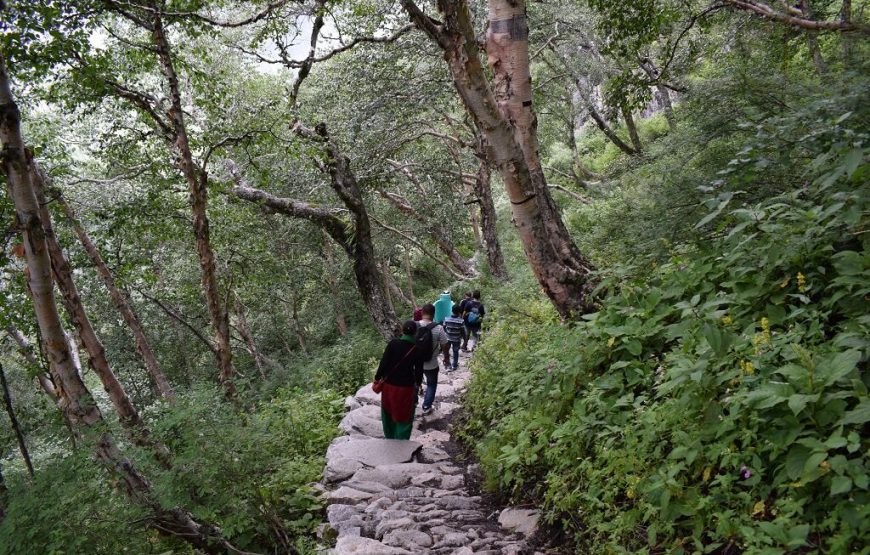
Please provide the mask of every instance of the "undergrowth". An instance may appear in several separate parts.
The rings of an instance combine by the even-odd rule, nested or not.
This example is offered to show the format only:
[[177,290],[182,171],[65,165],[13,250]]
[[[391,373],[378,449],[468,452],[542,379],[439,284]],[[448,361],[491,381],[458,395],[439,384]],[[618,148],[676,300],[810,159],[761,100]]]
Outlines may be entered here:
[[[772,159],[757,145],[793,138],[807,112],[788,119],[769,119],[756,126],[757,143],[751,142],[717,175],[730,186],[707,188],[706,216],[694,226],[699,239],[672,246],[667,262],[646,261],[643,270],[627,264],[613,265],[599,288],[604,294],[599,311],[570,326],[560,324],[549,304],[517,285],[493,311],[486,339],[472,363],[475,373],[466,397],[467,419],[460,434],[477,449],[490,489],[498,489],[516,500],[539,502],[548,520],[570,531],[582,553],[860,553],[870,541],[867,423],[870,419],[867,361],[870,356],[870,258],[867,232],[870,198],[867,138],[858,114],[833,115],[791,145],[790,156],[801,155],[802,166],[780,174],[802,173],[803,185],[733,208],[741,189],[760,177]],[[515,298],[533,298],[517,305]]]

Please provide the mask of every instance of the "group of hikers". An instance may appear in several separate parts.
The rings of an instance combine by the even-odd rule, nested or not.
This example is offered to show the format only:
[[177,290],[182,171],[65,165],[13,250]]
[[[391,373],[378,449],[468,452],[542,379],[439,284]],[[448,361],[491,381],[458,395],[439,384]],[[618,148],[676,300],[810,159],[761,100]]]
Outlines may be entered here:
[[[381,394],[381,414],[384,436],[388,439],[409,439],[412,431],[414,415],[418,396],[423,395],[422,412],[425,416],[432,411],[435,398],[440,367],[439,353],[443,359],[445,371],[452,372],[458,368],[459,351],[469,351],[469,340],[473,338],[472,349],[478,344],[485,311],[479,290],[466,293],[460,303],[454,303],[449,291],[444,291],[434,303],[424,305],[414,311],[414,319],[403,322],[400,335],[387,344],[374,379],[373,389]],[[423,384],[424,376],[426,385],[424,393]]]

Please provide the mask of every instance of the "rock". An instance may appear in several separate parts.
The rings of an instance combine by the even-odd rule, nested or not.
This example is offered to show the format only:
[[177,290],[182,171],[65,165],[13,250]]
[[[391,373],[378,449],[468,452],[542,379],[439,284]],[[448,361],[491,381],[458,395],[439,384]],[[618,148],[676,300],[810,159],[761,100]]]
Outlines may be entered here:
[[361,407],[361,405],[353,396],[349,396],[345,398],[344,403],[345,409],[349,412]]
[[377,540],[363,537],[357,537],[347,536],[339,539],[333,551],[334,555],[410,555],[411,552],[400,548],[385,545]]
[[371,387],[371,382],[360,387],[353,396],[358,403],[362,405],[373,405],[380,406],[381,402],[381,396],[373,391]]
[[474,551],[469,547],[465,546],[453,552],[453,555],[473,555]]
[[336,524],[349,521],[354,517],[360,517],[360,513],[354,506],[343,504],[332,504],[327,507],[327,520],[334,528]]
[[448,416],[460,407],[458,404],[446,402],[441,402],[439,409],[445,416]]
[[338,456],[348,459],[358,461],[367,466],[373,467],[388,464],[396,464],[410,461],[416,451],[421,448],[421,444],[416,441],[385,439],[368,439],[366,440],[351,440],[335,445],[331,445],[328,451],[328,456]]
[[417,552],[421,548],[430,547],[433,543],[432,538],[427,534],[418,530],[394,530],[384,535],[382,542],[387,545],[405,548],[409,550]]
[[462,488],[464,486],[465,482],[464,476],[460,475],[444,475],[441,480],[441,488],[448,490],[454,490]]
[[434,472],[426,472],[426,473],[415,476],[411,479],[411,484],[418,486],[436,486],[440,483],[441,479],[441,474]]
[[502,548],[502,555],[522,555],[523,551],[521,546],[514,544],[510,544],[512,545],[507,545]]
[[537,529],[540,514],[537,510],[513,508],[507,508],[502,511],[499,516],[498,521],[502,527],[528,536],[533,534]]
[[371,498],[374,494],[370,492],[361,491],[347,486],[341,486],[336,490],[329,493],[327,497],[330,503],[335,504],[341,504],[354,505]]
[[372,405],[365,405],[348,413],[342,420],[339,426],[342,430],[349,434],[355,432],[369,437],[378,438],[383,437],[382,425],[380,419],[380,408]]
[[428,463],[435,463],[447,460],[450,458],[446,451],[437,447],[423,447],[418,454],[417,458],[419,462]]
[[372,469],[364,468],[356,471],[353,476],[353,480],[358,481],[369,481],[381,483],[394,489],[398,489],[408,484],[414,476],[420,475],[433,469],[432,465],[417,463],[404,463],[406,464],[382,465]]
[[435,547],[457,547],[464,546],[469,540],[465,533],[459,532],[452,532],[445,535],[439,542]]
[[468,510],[476,508],[480,502],[480,497],[476,496],[472,497],[467,497],[455,495],[449,495],[440,498],[437,500],[439,505],[445,509],[451,510],[452,509],[461,509]]
[[412,439],[420,444],[425,448],[438,447],[440,448],[441,444],[448,442],[451,438],[450,434],[442,431],[435,430],[414,436],[412,434]]
[[392,489],[378,482],[360,481],[351,481],[343,482],[345,486],[351,487],[357,490],[374,494],[388,494],[393,492]]
[[409,530],[414,528],[415,524],[413,520],[408,516],[395,519],[386,519],[378,524],[375,530],[375,538],[381,538],[386,534],[395,530]]
[[361,469],[364,465],[358,461],[342,458],[327,458],[327,463],[324,472],[324,480],[328,483],[335,483],[346,479],[354,475],[354,473]]

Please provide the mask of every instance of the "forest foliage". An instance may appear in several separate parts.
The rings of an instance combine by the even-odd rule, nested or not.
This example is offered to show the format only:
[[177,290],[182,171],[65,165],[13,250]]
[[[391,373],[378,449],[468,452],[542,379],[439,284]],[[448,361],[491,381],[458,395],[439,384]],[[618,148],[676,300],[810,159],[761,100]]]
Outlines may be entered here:
[[[441,48],[410,24],[406,1],[6,1],[0,42],[22,113],[25,140],[48,177],[48,208],[81,295],[115,375],[154,439],[171,453],[171,468],[124,428],[83,350],[81,373],[106,421],[84,434],[73,431],[37,381],[48,370],[30,300],[11,195],[0,196],[4,232],[0,261],[1,360],[36,472],[29,476],[11,428],[0,427],[0,553],[196,553],[183,537],[162,530],[154,512],[125,493],[123,475],[96,465],[91,448],[107,430],[148,481],[156,507],[182,508],[246,552],[312,553],[324,506],[315,488],[346,397],[372,378],[387,327],[442,291],[483,290],[487,319],[459,433],[484,470],[486,488],[506,500],[542,506],[552,543],[566,551],[598,553],[859,553],[870,542],[867,453],[870,267],[867,229],[870,206],[870,79],[865,2],[806,1],[789,10],[783,3],[571,0],[528,4],[529,51],[542,181],[590,274],[589,312],[567,319],[543,289],[512,222],[516,209],[475,116],[462,104]],[[135,343],[58,199],[67,199],[137,315],[177,398],[165,399],[146,372]],[[203,213],[208,219],[215,295],[206,286],[201,228],[193,229]],[[191,154],[188,174],[172,115],[183,114]],[[372,252],[367,283],[357,250],[368,224]],[[289,208],[243,197],[243,187],[295,202]],[[475,33],[486,29],[486,5],[470,1]],[[464,1],[419,4],[433,18]],[[162,15],[168,50],[155,40],[155,15]],[[198,183],[208,205],[199,216],[191,210]],[[176,100],[166,75],[167,56],[178,75]],[[218,356],[222,339],[231,347],[231,372]],[[494,252],[504,250],[505,271],[493,271]],[[496,203],[488,214],[482,192],[490,189]]]

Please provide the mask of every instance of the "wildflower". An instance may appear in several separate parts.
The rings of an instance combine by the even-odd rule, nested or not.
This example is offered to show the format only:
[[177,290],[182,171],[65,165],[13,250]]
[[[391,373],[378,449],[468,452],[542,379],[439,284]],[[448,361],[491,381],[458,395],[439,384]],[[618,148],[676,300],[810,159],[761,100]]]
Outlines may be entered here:
[[808,290],[808,288],[806,284],[806,279],[804,275],[800,272],[798,272],[797,275],[798,289],[800,292],[804,292]]
[[765,511],[765,504],[763,500],[761,500],[756,503],[753,507],[752,514],[755,515],[762,515]]
[[707,483],[710,479],[712,471],[712,468],[709,466],[704,469],[703,474],[703,481]]
[[615,337],[610,337],[610,338],[607,343],[608,347],[613,347],[613,346],[615,343]]
[[741,465],[740,470],[740,475],[743,480],[745,480],[749,479],[752,475],[752,471],[745,465]]
[[633,487],[629,487],[626,491],[626,497],[629,499],[634,499],[636,495],[635,491]]
[[728,315],[727,315],[721,318],[721,320],[722,324],[726,326],[730,326],[733,322],[732,318]]
[[747,375],[753,375],[755,370],[754,365],[751,361],[741,360],[739,363],[742,372]]
[[819,463],[819,466],[821,469],[826,471],[830,469],[830,463],[826,460],[824,460]]

